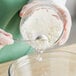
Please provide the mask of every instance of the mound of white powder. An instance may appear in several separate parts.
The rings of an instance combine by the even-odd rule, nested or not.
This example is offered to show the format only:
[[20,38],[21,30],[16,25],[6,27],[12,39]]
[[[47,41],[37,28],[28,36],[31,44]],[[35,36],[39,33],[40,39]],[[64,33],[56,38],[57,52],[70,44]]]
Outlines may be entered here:
[[[21,25],[20,26],[20,30],[22,35],[25,41],[26,40],[33,40],[28,42],[29,43],[31,43],[29,44],[36,48],[41,49],[48,49],[46,48],[50,47],[58,40],[62,33],[63,29],[63,22],[61,20],[59,16],[56,12],[57,11],[51,10],[48,8],[46,9],[45,7],[44,9],[41,8],[37,9],[27,18],[26,17],[22,18]],[[42,39],[37,39],[36,41],[36,39],[39,35],[41,38]]]

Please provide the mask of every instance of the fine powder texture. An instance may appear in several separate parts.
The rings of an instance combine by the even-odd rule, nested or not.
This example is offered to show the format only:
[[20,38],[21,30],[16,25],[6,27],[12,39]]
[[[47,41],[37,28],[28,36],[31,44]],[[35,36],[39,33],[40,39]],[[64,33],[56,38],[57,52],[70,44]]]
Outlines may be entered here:
[[[41,49],[46,49],[50,47],[58,40],[62,33],[63,29],[63,23],[60,18],[56,11],[48,8],[46,9],[45,7],[44,9],[40,8],[39,9],[35,9],[34,11],[28,18],[24,17],[21,22],[20,29],[22,35],[24,39],[24,40],[28,40],[28,43],[34,47],[34,48]],[[41,39],[37,39],[36,41],[37,36],[38,38],[40,35]],[[31,40],[33,41],[30,41]]]

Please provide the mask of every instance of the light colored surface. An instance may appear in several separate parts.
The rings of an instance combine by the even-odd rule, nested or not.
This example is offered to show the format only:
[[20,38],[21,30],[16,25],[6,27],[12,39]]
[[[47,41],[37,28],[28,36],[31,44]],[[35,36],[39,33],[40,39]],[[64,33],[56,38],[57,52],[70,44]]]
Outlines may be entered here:
[[[0,64],[0,76],[8,76],[8,68],[11,63],[10,61],[10,63]],[[57,49],[56,51],[60,51],[58,50],[62,51],[66,50],[70,52],[76,53],[76,44],[74,44],[69,46],[68,46]],[[76,65],[72,65],[71,64],[71,69],[72,67],[73,66],[73,69]],[[54,67],[53,65],[52,67]],[[61,64],[61,66],[62,66],[62,65]],[[65,68],[64,67],[64,69],[65,69]],[[54,70],[55,70],[55,69],[54,68]],[[53,72],[53,74],[54,74],[54,73]]]

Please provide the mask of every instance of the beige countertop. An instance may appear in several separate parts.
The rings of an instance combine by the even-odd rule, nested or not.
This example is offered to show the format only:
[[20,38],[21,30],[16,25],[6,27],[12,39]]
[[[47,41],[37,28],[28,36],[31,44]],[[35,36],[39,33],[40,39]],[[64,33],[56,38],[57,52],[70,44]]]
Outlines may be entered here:
[[[9,63],[0,64],[0,76],[8,76],[8,71],[9,65],[13,62],[7,62]],[[61,51],[66,50],[67,50],[67,51],[76,53],[76,44],[74,44],[64,47],[62,47],[58,49],[55,50],[63,50]]]

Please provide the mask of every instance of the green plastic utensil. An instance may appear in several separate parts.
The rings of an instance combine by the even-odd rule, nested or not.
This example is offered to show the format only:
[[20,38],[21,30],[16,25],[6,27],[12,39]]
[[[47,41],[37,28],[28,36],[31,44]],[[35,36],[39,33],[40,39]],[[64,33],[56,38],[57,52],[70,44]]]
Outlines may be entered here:
[[[0,28],[1,28],[10,33],[13,34],[13,38],[16,39],[21,39],[22,38],[20,34],[19,27],[20,21],[19,12],[23,6],[23,5],[27,4],[29,0],[0,0]],[[0,50],[0,63],[2,63],[13,60],[17,59],[25,55],[32,53],[34,49],[23,41],[18,41],[20,42],[15,42],[14,44],[6,46]]]

